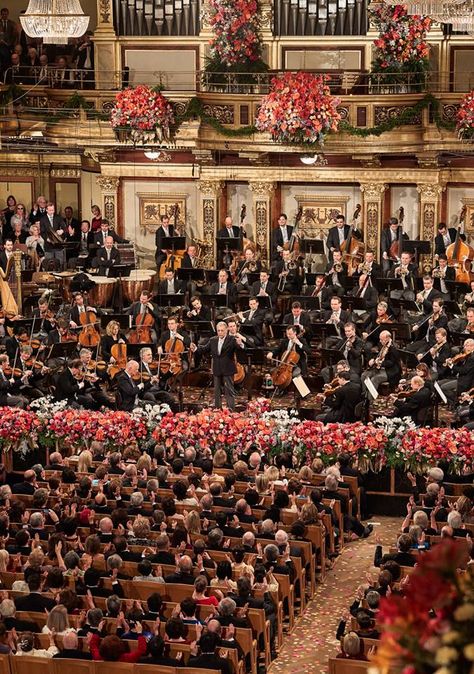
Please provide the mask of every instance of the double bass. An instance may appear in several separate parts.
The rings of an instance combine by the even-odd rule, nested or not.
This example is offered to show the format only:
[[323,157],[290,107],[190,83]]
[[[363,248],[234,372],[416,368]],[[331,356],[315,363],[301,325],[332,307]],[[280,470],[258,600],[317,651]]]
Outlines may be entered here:
[[470,268],[471,266],[470,261],[474,259],[474,249],[461,239],[461,231],[458,227],[455,241],[446,248],[446,254],[448,261],[448,266],[454,267],[456,271],[455,281],[459,283],[464,283],[469,285],[471,277]]
[[271,377],[275,387],[282,389],[286,389],[291,384],[293,376],[293,370],[297,363],[299,362],[300,358],[299,354],[293,349],[289,349],[284,352],[278,365],[271,373]]
[[352,276],[357,269],[359,264],[364,260],[365,248],[364,244],[355,237],[354,234],[355,227],[351,224],[347,237],[340,246],[340,250],[343,255],[342,258],[346,264],[348,269],[348,275]]
[[[185,250],[167,250],[167,257],[163,264],[161,265],[159,277],[162,281],[165,277],[165,273],[166,269],[171,269],[174,271],[181,267],[183,255],[184,257]],[[172,212],[174,232],[175,232],[174,236],[176,236],[177,225],[180,212],[179,203],[175,203]]]
[[298,230],[299,224],[302,218],[303,212],[303,208],[304,207],[300,206],[295,217],[292,234],[288,242],[282,245],[284,250],[288,250],[292,253],[298,255],[299,251],[298,234]]

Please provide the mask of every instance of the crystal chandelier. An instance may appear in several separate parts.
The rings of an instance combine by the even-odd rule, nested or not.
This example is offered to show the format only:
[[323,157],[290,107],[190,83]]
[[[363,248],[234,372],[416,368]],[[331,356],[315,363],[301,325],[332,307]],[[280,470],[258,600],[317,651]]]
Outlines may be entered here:
[[22,27],[27,35],[34,38],[42,38],[44,44],[67,44],[68,38],[80,37],[86,32],[90,17],[84,15],[79,0],[29,0],[29,5],[24,15],[20,17]]

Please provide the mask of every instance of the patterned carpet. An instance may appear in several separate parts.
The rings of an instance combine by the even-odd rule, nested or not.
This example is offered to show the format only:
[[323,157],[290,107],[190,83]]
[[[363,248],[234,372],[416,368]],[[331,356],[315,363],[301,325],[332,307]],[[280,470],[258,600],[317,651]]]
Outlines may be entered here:
[[402,519],[376,516],[370,521],[374,524],[374,531],[369,538],[346,544],[342,553],[337,559],[333,570],[328,571],[324,583],[318,586],[315,596],[309,604],[303,617],[297,622],[292,634],[285,637],[283,646],[277,658],[270,667],[271,674],[326,674],[328,670],[327,664],[328,658],[338,653],[338,643],[335,638],[337,627],[343,613],[352,603],[358,586],[366,580],[366,574],[375,568],[372,565],[375,547],[375,536],[379,535],[384,546],[391,546],[396,539]]

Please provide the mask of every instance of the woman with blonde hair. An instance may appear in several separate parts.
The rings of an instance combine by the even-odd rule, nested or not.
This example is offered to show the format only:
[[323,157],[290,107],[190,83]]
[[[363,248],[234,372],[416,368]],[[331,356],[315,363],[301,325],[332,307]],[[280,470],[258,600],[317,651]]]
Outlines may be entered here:
[[216,469],[221,468],[223,468],[227,462],[227,455],[224,449],[218,449],[215,453],[213,459],[213,464]]
[[89,469],[92,467],[93,461],[93,455],[89,450],[85,449],[80,454],[78,460],[77,471],[80,473],[89,473]]
[[185,518],[185,526],[189,534],[200,534],[201,530],[201,522],[199,514],[197,510],[192,510],[188,512]]
[[305,465],[306,466],[302,466],[298,474],[298,479],[302,482],[311,484],[313,475],[313,472],[309,466]]
[[59,604],[52,608],[52,609],[48,615],[46,623],[42,629],[42,633],[49,634],[54,633],[59,635],[63,635],[69,632],[75,632],[76,630],[70,627],[69,623],[67,610],[64,605]]
[[4,549],[0,549],[0,572],[7,572],[8,568],[9,560],[9,556],[10,558],[8,551]]
[[152,468],[152,461],[150,455],[144,452],[138,459],[136,464],[138,472],[146,471],[147,475],[151,472]]
[[264,496],[269,494],[269,476],[265,473],[258,473],[255,479],[255,484],[257,492],[260,496]]
[[105,332],[106,334],[101,337],[101,351],[102,357],[106,362],[115,363],[115,358],[112,356],[111,351],[112,346],[127,343],[127,340],[124,334],[120,332],[120,325],[117,321],[113,320],[106,325]]

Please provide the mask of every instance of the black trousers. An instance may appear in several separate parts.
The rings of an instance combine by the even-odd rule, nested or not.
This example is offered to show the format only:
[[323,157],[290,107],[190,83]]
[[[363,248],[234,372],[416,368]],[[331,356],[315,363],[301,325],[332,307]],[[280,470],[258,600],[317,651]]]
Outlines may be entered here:
[[215,407],[221,409],[222,405],[221,398],[222,392],[224,392],[228,408],[233,411],[235,410],[235,392],[233,379],[233,375],[227,376],[219,375],[221,376],[214,375],[214,399]]

